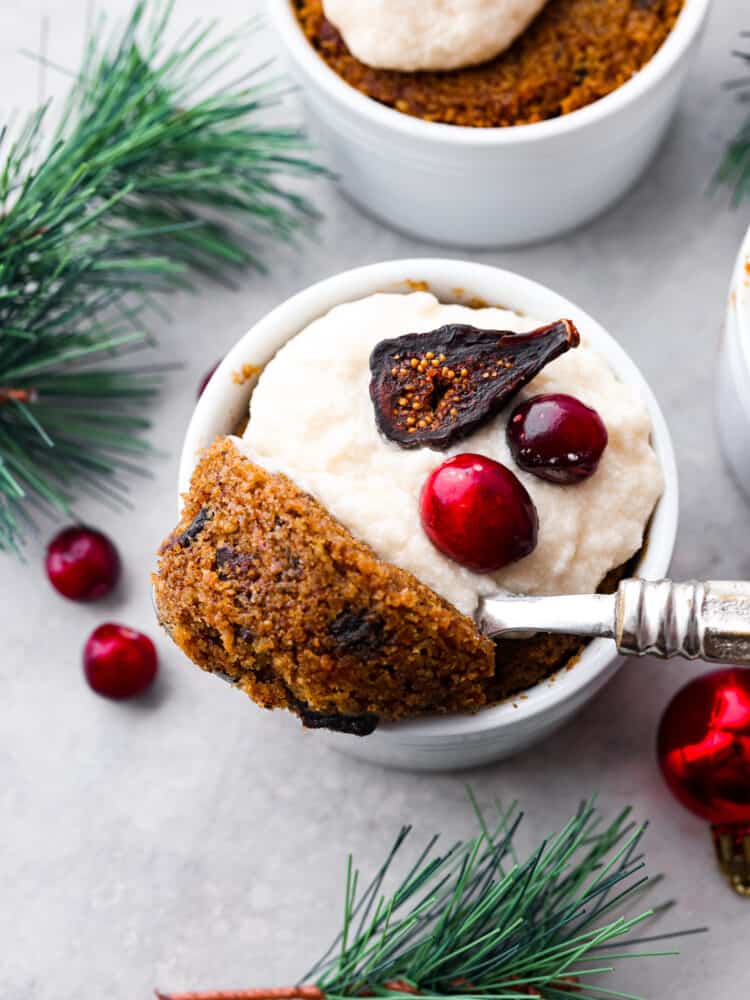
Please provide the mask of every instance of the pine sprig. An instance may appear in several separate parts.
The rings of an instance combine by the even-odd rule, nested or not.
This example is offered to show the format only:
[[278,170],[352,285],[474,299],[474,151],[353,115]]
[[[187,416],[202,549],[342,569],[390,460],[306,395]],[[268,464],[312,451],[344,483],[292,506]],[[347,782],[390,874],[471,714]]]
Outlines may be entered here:
[[[748,115],[734,138],[728,146],[722,163],[717,173],[717,182],[731,187],[733,191],[733,202],[735,206],[750,196],[750,115]],[[742,61],[747,70],[746,74],[730,81],[726,85],[727,89],[733,91],[741,103],[750,102],[750,51],[735,50],[732,55]],[[743,32],[741,37],[750,39],[750,32]]]
[[16,133],[0,127],[0,550],[16,549],[35,508],[70,514],[74,496],[85,490],[122,501],[124,485],[117,475],[145,450],[143,403],[158,390],[159,372],[113,365],[111,357],[149,344],[146,319],[156,294],[188,287],[191,270],[222,280],[246,267],[261,268],[259,240],[269,235],[289,241],[312,224],[317,216],[309,201],[294,188],[294,178],[319,174],[301,130],[265,124],[265,112],[284,96],[278,82],[265,80],[264,66],[225,85],[216,82],[238,61],[247,32],[222,37],[215,23],[194,25],[176,44],[165,39],[173,2],[138,0],[127,24],[107,40],[101,22],[93,31],[54,132],[44,138],[52,110],[47,104],[33,113]]
[[412,829],[405,826],[372,882],[362,891],[350,857],[346,879],[342,930],[321,960],[301,980],[308,985],[279,990],[255,990],[176,994],[157,993],[158,1000],[348,1000],[353,997],[384,997],[400,1000],[518,1000],[531,996],[555,1000],[639,999],[601,985],[598,981],[622,960],[678,954],[652,945],[677,934],[643,936],[639,929],[669,908],[669,903],[631,913],[643,893],[656,879],[649,880],[640,844],[645,827],[634,824],[628,808],[606,825],[592,802],[582,804],[568,823],[521,862],[513,845],[522,817],[515,806],[502,813],[492,829],[478,810],[481,833],[440,853],[437,836],[432,838],[394,890],[386,892],[383,886]]

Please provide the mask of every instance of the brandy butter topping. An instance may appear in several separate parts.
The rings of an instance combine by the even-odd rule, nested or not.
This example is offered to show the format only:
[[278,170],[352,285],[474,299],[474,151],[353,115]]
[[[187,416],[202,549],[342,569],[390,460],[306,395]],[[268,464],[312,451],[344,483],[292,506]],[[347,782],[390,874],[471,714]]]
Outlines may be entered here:
[[322,0],[327,19],[338,28],[351,51],[368,66],[407,71],[430,70],[450,70],[483,62],[505,50],[524,30],[542,8],[547,0],[353,0]]
[[[542,393],[568,393],[599,412],[610,437],[595,475],[574,486],[559,486],[517,467],[507,444],[506,426],[515,404],[510,404],[444,451],[428,446],[406,449],[387,439],[378,429],[369,392],[371,352],[384,340],[455,325],[525,334],[557,317],[534,318],[495,308],[475,308],[441,303],[430,292],[378,294],[337,306],[292,337],[266,366],[250,400],[250,420],[239,447],[254,462],[271,471],[283,473],[312,496],[355,537],[367,543],[381,559],[405,569],[466,614],[473,614],[479,595],[502,589],[528,594],[593,593],[608,572],[626,561],[642,547],[645,527],[662,488],[662,471],[650,443],[651,419],[637,388],[619,381],[606,360],[587,344],[584,329],[580,346],[551,361],[518,393],[517,402]],[[467,452],[476,453],[512,469],[533,501],[539,517],[538,543],[531,554],[495,572],[477,573],[453,561],[435,548],[421,527],[419,504],[421,492],[430,474],[452,456]]]

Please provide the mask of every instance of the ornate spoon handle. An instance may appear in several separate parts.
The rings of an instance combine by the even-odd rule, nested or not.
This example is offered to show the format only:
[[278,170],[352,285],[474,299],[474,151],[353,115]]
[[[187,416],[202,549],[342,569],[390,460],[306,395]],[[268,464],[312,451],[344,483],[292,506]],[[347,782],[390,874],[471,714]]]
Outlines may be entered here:
[[615,595],[579,595],[544,597],[521,597],[501,594],[481,599],[475,618],[481,630],[489,636],[527,631],[538,631],[587,636],[601,636],[614,638],[621,653],[628,655],[653,655],[666,658],[676,656],[720,662],[750,663],[750,581],[673,582],[629,579],[622,581]]

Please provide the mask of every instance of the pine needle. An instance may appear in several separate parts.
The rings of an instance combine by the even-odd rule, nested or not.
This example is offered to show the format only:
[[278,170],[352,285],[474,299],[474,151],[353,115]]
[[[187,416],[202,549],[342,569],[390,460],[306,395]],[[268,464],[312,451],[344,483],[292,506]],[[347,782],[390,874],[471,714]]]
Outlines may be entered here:
[[[663,910],[650,908],[626,917],[626,909],[648,881],[642,860],[636,852],[645,828],[632,825],[628,809],[603,829],[594,802],[584,803],[560,832],[542,843],[525,861],[514,861],[513,841],[522,815],[515,809],[501,814],[500,823],[491,832],[480,812],[481,833],[440,855],[434,838],[390,896],[381,892],[384,880],[410,831],[403,831],[371,886],[357,896],[358,873],[349,861],[344,909],[344,929],[326,958],[301,981],[314,983],[329,1000],[358,996],[420,997],[424,1000],[510,1000],[531,995],[556,1000],[573,995],[581,1000],[624,995],[592,983],[589,977],[610,973],[618,961],[676,954],[673,949],[641,951],[628,945],[628,938],[643,942],[634,932]],[[359,910],[366,912],[355,934],[350,933]],[[649,942],[661,941],[671,935],[652,935]]]
[[[715,178],[717,183],[727,185],[732,189],[732,200],[735,207],[750,196],[750,114],[745,119],[738,132],[727,148],[724,158]],[[727,82],[726,89],[732,91],[739,102],[744,103],[750,102],[750,50],[736,50],[731,54],[741,61],[747,70],[746,74]],[[750,39],[750,32],[744,32],[741,37]]]
[[430,840],[390,893],[383,888],[412,831],[404,826],[368,887],[359,890],[359,873],[350,857],[347,861],[342,929],[321,958],[294,987],[177,993],[156,992],[157,1000],[347,1000],[382,996],[392,1000],[519,1000],[533,996],[545,1000],[643,1000],[639,995],[606,988],[600,981],[626,959],[635,962],[678,954],[672,947],[641,948],[678,937],[702,932],[706,928],[642,936],[637,932],[660,917],[672,904],[632,910],[646,888],[661,881],[646,877],[639,847],[645,828],[632,823],[629,808],[605,825],[592,800],[583,803],[560,831],[544,841],[524,860],[518,860],[514,842],[522,817],[516,805],[499,813],[493,828],[472,798],[481,832],[440,852],[437,835]]
[[261,242],[268,236],[291,241],[318,218],[308,200],[284,182],[324,172],[309,159],[309,148],[301,130],[265,124],[265,111],[279,104],[284,92],[259,69],[223,86],[211,82],[237,63],[250,30],[222,37],[215,23],[195,24],[173,45],[165,37],[174,0],[138,0],[127,23],[107,39],[101,19],[93,28],[55,130],[46,136],[50,105],[39,107],[16,129],[0,126],[0,551],[19,550],[33,507],[70,516],[76,495],[100,492],[122,466],[121,454],[145,449],[143,407],[159,389],[161,371],[118,368],[112,357],[151,345],[146,322],[153,295],[189,287],[191,272],[222,280],[244,268],[262,269]]

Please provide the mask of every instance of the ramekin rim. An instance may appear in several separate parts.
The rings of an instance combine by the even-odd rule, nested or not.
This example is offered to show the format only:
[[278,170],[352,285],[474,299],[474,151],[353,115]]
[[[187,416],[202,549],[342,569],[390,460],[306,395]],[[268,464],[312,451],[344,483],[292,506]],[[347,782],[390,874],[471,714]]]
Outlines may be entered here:
[[266,0],[272,22],[288,51],[310,76],[314,78],[334,101],[373,123],[412,139],[430,142],[482,147],[530,143],[571,133],[596,123],[630,104],[661,81],[689,48],[703,24],[712,0],[686,0],[674,26],[660,47],[644,67],[618,88],[588,105],[557,118],[535,123],[487,128],[472,128],[422,120],[383,105],[361,93],[338,76],[315,51],[304,34],[294,14],[289,0]]
[[741,339],[743,352],[750,366],[750,227],[749,227],[740,246],[735,262],[730,290],[729,309],[735,314],[738,331]]
[[[186,489],[199,452],[207,444],[201,427],[211,423],[216,412],[226,412],[226,393],[235,383],[233,376],[253,354],[247,347],[287,324],[309,306],[304,324],[343,302],[411,281],[443,284],[450,269],[451,288],[471,289],[472,274],[479,285],[482,277],[517,285],[519,301],[530,294],[553,299],[561,314],[570,316],[585,334],[597,341],[620,378],[638,387],[650,412],[654,445],[664,474],[664,489],[650,524],[640,571],[650,578],[661,578],[667,571],[676,540],[679,500],[678,474],[671,436],[659,403],[641,371],[614,336],[585,311],[544,284],[502,268],[459,259],[429,257],[387,261],[357,267],[325,278],[290,296],[251,326],[227,353],[197,403],[186,433],[179,465],[179,493]],[[501,730],[565,704],[595,682],[619,657],[610,640],[596,639],[589,643],[570,669],[566,669],[522,692],[523,698],[509,699],[470,715],[455,714],[382,723],[370,739],[395,739],[408,745],[418,739],[443,740]],[[297,319],[284,337],[283,343],[302,328]],[[502,302],[510,308],[515,304]]]

